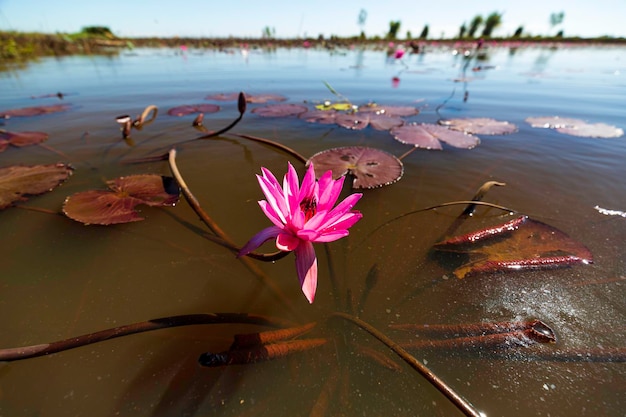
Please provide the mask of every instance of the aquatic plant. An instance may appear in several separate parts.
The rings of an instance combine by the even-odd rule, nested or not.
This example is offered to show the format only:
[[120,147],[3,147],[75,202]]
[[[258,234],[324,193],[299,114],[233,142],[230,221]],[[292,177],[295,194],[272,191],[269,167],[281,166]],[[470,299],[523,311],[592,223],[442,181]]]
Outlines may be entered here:
[[295,253],[297,274],[304,294],[311,304],[314,300],[317,284],[317,260],[312,243],[325,243],[332,242],[348,235],[348,231],[362,216],[359,212],[352,209],[363,194],[352,194],[336,206],[335,205],[342,190],[345,176],[332,180],[332,171],[326,171],[316,182],[314,166],[311,162],[300,186],[297,174],[291,164],[288,165],[288,171],[284,178],[282,187],[272,173],[265,168],[261,168],[262,176],[257,176],[261,188],[267,199],[259,201],[260,207],[274,225],[259,232],[239,251],[239,256],[244,256],[257,248],[266,241],[275,238],[277,248],[282,251]]

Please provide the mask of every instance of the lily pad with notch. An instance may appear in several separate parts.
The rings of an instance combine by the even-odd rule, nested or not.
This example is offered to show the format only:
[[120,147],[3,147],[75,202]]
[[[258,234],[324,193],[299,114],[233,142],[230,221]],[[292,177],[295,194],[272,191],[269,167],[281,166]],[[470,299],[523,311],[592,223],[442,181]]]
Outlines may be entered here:
[[616,138],[624,135],[623,129],[603,123],[588,123],[582,120],[571,118],[564,118],[557,116],[546,116],[544,117],[529,117],[525,120],[533,127],[538,128],[546,128],[555,129],[557,132],[574,136],[596,138]]
[[44,165],[25,166],[18,165],[0,168],[0,210],[8,207],[17,201],[25,201],[29,195],[39,195],[50,191],[66,180],[73,173],[72,168],[64,164],[50,164]]
[[461,253],[469,256],[469,261],[455,269],[454,274],[457,278],[461,278],[482,273],[547,269],[551,269],[580,264],[590,264],[594,261],[592,255],[588,248],[558,229],[544,223],[531,219],[526,216],[521,216],[503,224],[486,228],[463,235],[450,238],[434,245],[434,249],[439,251]]
[[110,190],[91,190],[74,194],[66,198],[63,207],[63,212],[67,217],[87,225],[91,224],[106,225],[132,222],[144,220],[134,208],[141,204],[152,206],[173,206],[178,202],[180,191],[179,185],[174,178],[152,174],[124,176],[106,182]]
[[446,127],[434,124],[422,123],[412,123],[406,125],[391,129],[390,134],[397,140],[402,143],[409,144],[419,148],[439,150],[443,149],[441,142],[444,142],[453,147],[465,149],[472,149],[480,143],[480,139],[473,135],[450,129]]
[[490,118],[461,118],[457,119],[440,120],[439,124],[454,130],[470,134],[493,135],[500,135],[514,133],[518,130],[517,126],[507,121],[500,121]]
[[252,112],[260,116],[267,117],[282,117],[297,116],[308,111],[307,107],[303,105],[296,104],[290,103],[285,104],[277,104],[267,105],[262,107],[258,107],[252,110]]
[[357,189],[372,189],[397,182],[403,176],[403,164],[397,157],[379,149],[355,146],[356,147],[342,147],[325,150],[314,155],[307,161],[307,166],[313,162],[317,178],[329,170],[333,171],[333,178],[337,179],[345,174],[353,177],[352,188]]

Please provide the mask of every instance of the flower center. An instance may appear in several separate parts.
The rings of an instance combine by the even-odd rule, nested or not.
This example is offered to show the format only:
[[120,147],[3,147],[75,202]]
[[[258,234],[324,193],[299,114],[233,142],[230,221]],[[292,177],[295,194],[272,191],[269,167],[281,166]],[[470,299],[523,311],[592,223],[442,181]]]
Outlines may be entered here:
[[317,211],[317,206],[316,201],[314,197],[306,197],[301,201],[300,206],[301,209],[304,213],[305,218],[305,222],[307,221],[315,215]]

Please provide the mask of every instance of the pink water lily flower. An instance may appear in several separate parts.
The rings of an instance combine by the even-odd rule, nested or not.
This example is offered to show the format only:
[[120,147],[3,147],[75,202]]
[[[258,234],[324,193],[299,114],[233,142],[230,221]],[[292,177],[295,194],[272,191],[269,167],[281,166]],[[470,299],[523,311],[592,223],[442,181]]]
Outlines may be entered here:
[[260,231],[240,250],[239,256],[246,255],[270,239],[276,238],[276,246],[280,251],[295,251],[297,274],[304,294],[311,304],[314,300],[317,284],[317,260],[313,243],[332,242],[348,235],[348,229],[362,217],[361,213],[352,209],[363,194],[352,194],[334,207],[342,189],[345,176],[333,181],[332,171],[328,171],[316,182],[313,164],[310,164],[301,184],[294,168],[290,163],[282,185],[268,169],[261,167],[262,175],[257,175],[258,181],[266,199],[258,202],[262,210],[274,225]]

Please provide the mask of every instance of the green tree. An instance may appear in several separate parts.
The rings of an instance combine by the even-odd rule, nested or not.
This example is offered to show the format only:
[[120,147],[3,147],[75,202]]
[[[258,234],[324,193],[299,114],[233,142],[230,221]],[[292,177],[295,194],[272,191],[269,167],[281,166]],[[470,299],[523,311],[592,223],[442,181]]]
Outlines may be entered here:
[[389,39],[396,39],[398,31],[399,31],[401,23],[401,21],[390,21],[389,26],[389,31],[387,35],[388,40]]
[[476,15],[471,21],[469,26],[467,35],[471,38],[475,37],[475,35],[478,29],[482,24],[483,23],[483,19],[481,15]]
[[365,9],[361,9],[358,16],[358,25],[360,26],[361,30],[361,38],[365,39],[365,35],[364,28],[366,22],[367,16],[367,12]]
[[492,12],[486,19],[484,23],[484,27],[482,32],[482,36],[487,37],[491,37],[493,30],[501,25],[502,21],[502,14],[497,12]]
[[429,26],[430,25],[426,24],[423,29],[419,37],[421,39],[426,39],[428,36],[429,30]]
[[524,29],[523,26],[519,26],[514,33],[512,37],[515,38],[520,38],[522,36],[523,30]]
[[115,37],[109,28],[104,26],[86,26],[88,27],[83,27],[81,30],[81,34],[84,34],[92,36],[99,36],[109,38],[111,39]]
[[467,28],[464,22],[460,27],[459,30],[459,34],[458,36],[459,38],[463,38],[465,35],[467,31]]

